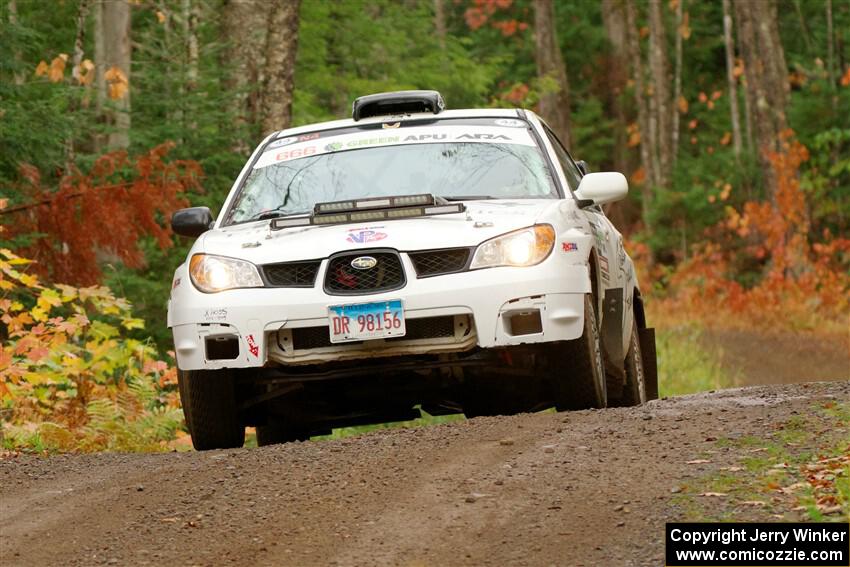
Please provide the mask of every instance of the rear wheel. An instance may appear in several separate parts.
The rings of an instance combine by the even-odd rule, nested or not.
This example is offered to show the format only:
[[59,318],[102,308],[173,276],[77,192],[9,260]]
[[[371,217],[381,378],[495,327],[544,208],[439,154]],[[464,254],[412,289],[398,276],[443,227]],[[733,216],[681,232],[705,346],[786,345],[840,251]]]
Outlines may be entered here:
[[647,401],[646,374],[644,367],[643,359],[637,326],[633,319],[632,329],[628,352],[625,362],[625,370],[626,380],[623,389],[623,394],[620,405],[627,406],[641,405]]
[[190,370],[178,372],[178,384],[185,417],[194,448],[200,450],[241,447],[244,443],[245,429],[238,417],[235,390],[235,381],[232,373],[227,370]]
[[559,411],[607,407],[607,397],[601,341],[594,306],[594,297],[588,293],[584,299],[584,330],[580,338],[553,346],[553,357],[550,361],[553,374],[556,407]]

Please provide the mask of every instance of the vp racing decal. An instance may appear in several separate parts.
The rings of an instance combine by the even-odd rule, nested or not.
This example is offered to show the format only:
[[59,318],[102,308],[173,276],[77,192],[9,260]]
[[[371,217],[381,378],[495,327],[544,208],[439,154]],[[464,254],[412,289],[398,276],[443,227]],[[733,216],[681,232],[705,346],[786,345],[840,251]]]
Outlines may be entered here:
[[368,230],[354,229],[356,230],[350,231],[346,239],[348,242],[358,244],[374,242],[385,239],[388,235],[386,233],[373,230]]

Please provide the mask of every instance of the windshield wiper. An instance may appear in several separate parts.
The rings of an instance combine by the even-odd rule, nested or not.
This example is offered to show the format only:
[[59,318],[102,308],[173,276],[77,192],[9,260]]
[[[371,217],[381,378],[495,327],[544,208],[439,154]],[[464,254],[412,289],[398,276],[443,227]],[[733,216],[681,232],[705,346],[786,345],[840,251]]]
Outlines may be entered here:
[[485,195],[471,195],[467,196],[439,196],[443,199],[447,201],[463,201],[484,200],[488,200],[495,199],[496,197]]
[[283,217],[293,216],[301,214],[308,214],[305,212],[285,213],[280,209],[286,205],[281,205],[279,208],[262,211],[242,222],[248,222],[261,220],[265,220]]

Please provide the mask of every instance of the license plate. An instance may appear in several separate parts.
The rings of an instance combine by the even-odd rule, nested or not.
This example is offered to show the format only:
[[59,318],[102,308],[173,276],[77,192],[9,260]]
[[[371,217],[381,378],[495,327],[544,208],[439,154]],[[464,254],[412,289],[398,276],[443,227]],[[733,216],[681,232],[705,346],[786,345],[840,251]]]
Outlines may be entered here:
[[330,339],[332,343],[376,339],[402,336],[406,333],[403,308],[401,300],[391,300],[387,301],[333,306],[329,306],[329,323]]

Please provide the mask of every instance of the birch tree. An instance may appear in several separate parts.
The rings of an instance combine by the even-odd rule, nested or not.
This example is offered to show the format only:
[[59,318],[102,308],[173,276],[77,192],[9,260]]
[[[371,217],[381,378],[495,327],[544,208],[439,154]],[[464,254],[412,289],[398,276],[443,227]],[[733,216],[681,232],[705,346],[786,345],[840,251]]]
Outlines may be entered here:
[[129,132],[131,121],[131,110],[129,86],[131,66],[131,7],[128,0],[101,0],[97,3],[96,14],[96,22],[95,61],[97,73],[98,107],[109,130],[105,141],[107,149],[127,148],[129,144]]
[[644,95],[645,89],[643,75],[643,69],[637,25],[637,17],[636,8],[633,0],[625,0],[626,26],[626,34],[628,49],[628,56],[633,78],[636,104],[638,112],[638,124],[640,135],[639,147],[644,176],[644,180],[641,186],[642,210],[642,221],[645,228],[649,233],[652,226],[650,213],[652,205],[653,185],[657,177],[651,150],[652,146],[649,123],[649,110],[647,100]]
[[652,78],[652,94],[650,98],[650,103],[654,110],[650,125],[652,140],[655,150],[657,167],[655,183],[661,187],[668,187],[670,182],[673,161],[672,150],[672,108],[670,92],[669,62],[667,56],[666,33],[662,13],[661,0],[650,0],[648,5],[649,13],[649,65]]
[[734,43],[732,33],[732,18],[730,0],[723,0],[723,21],[728,93],[730,104],[730,116],[732,129],[733,147],[736,160],[740,160],[742,149],[742,139],[738,101],[738,93],[737,80],[735,76],[735,70]]
[[761,170],[770,196],[775,198],[778,182],[769,158],[770,153],[782,150],[781,134],[787,127],[786,111],[789,94],[789,85],[787,79],[787,66],[782,45],[779,37],[776,2],[769,0],[753,2],[748,0],[734,0],[735,16],[739,25],[738,43],[744,64],[746,84],[745,93],[752,113],[753,131]]

